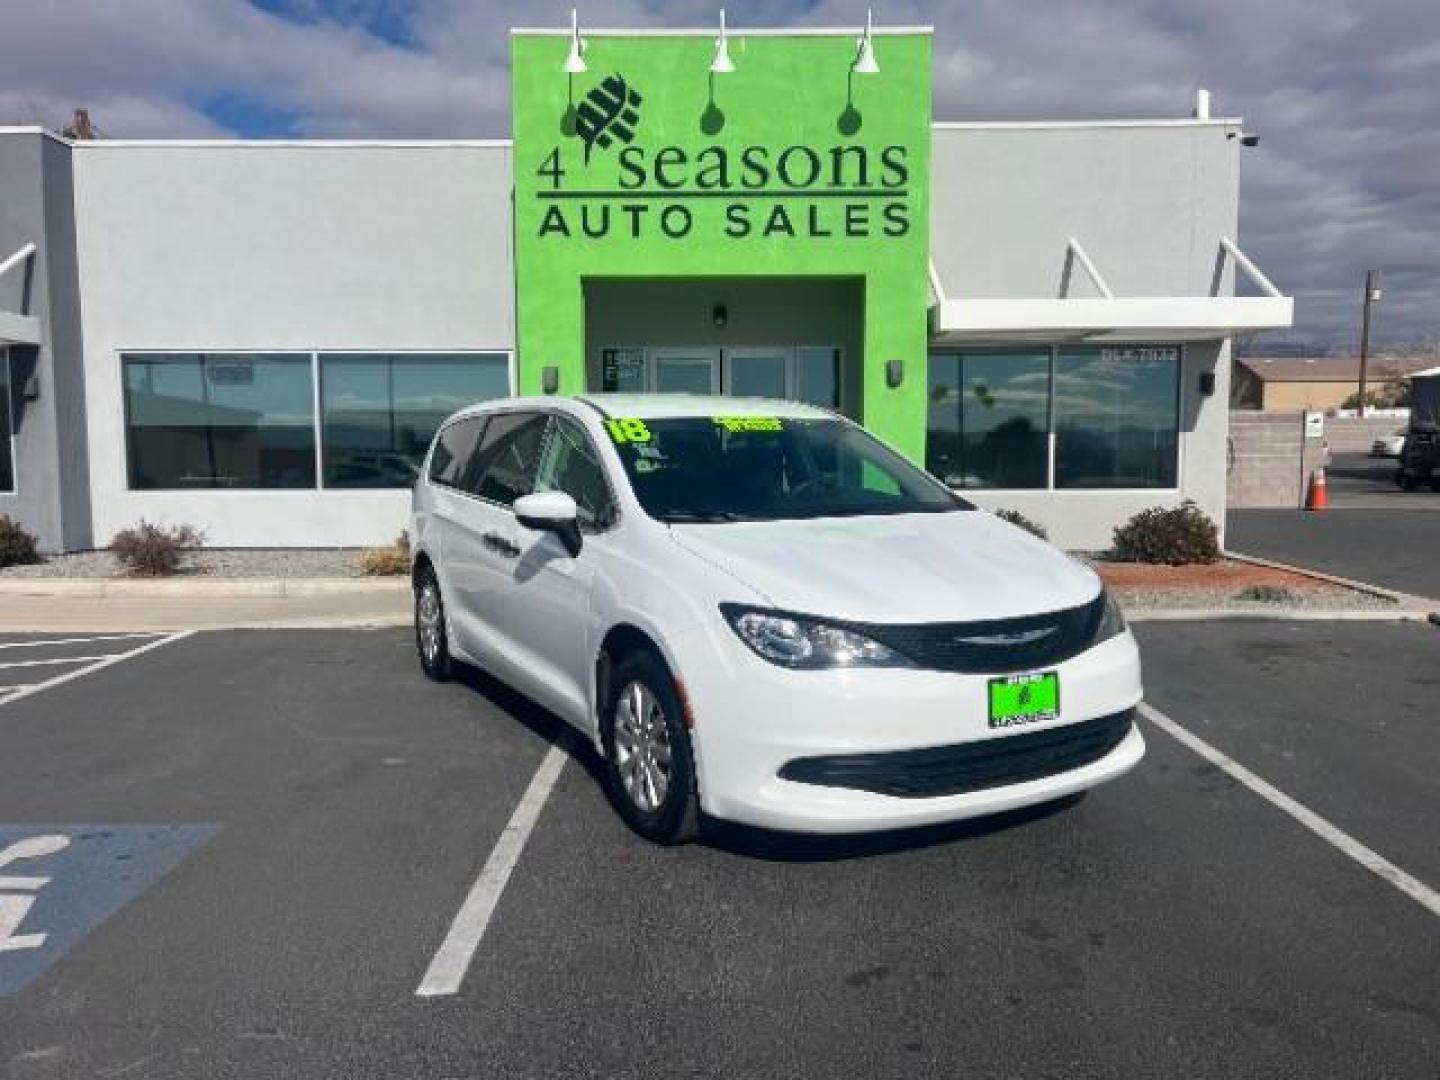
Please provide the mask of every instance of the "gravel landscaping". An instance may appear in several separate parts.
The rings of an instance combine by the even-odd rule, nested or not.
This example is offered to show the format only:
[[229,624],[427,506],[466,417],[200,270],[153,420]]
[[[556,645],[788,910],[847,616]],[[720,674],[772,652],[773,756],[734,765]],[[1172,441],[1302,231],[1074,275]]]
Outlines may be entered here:
[[[198,576],[220,579],[334,578],[361,578],[360,548],[334,548],[330,549],[202,549],[186,553],[179,577]],[[49,557],[39,564],[0,568],[0,579],[17,578],[106,579],[128,577],[109,551],[90,551]]]
[[1173,566],[1111,562],[1094,556],[1087,560],[1103,578],[1123,608],[1137,610],[1167,608],[1226,609],[1268,611],[1284,609],[1327,610],[1383,610],[1395,608],[1395,602],[1381,596],[1288,571],[1227,559],[1208,565]]

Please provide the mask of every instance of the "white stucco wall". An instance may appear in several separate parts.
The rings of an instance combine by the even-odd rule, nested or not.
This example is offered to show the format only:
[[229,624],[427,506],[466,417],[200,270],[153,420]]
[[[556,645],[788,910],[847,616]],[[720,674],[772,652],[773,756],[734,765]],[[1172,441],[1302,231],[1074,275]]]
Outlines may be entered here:
[[408,491],[127,491],[120,353],[131,351],[514,350],[510,148],[503,144],[211,144],[96,142],[77,146],[73,157],[95,543],[142,518],[198,525],[212,546],[362,545],[392,540],[405,522]]
[[[1078,125],[937,125],[932,151],[931,258],[950,298],[1059,298],[1068,239],[1079,239],[1116,296],[1208,296],[1211,292],[1222,236],[1236,239],[1238,221],[1239,128],[1233,121]],[[1114,527],[1142,509],[1193,499],[1223,529],[1225,515],[1230,357],[1228,340],[1185,343],[1181,380],[1179,488],[1168,491],[964,491],[964,496],[990,509],[1016,509],[1045,525],[1053,542],[1070,549],[1095,550],[1109,547]],[[1099,295],[1082,269],[1074,266],[1069,283],[1071,296]],[[1233,294],[1234,269],[1227,260],[1219,284],[1219,295]],[[1201,372],[1216,373],[1215,394],[1204,398],[1198,390]]]

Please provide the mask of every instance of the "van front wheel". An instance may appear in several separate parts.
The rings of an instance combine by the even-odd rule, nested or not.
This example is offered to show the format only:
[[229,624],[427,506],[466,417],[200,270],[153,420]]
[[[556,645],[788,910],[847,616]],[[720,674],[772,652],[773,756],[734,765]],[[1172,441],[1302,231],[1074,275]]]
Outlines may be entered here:
[[602,716],[602,736],[609,792],[618,812],[636,833],[659,845],[679,845],[696,838],[699,830],[698,791],[693,756],[682,703],[670,673],[658,657],[644,650],[625,654],[614,667],[608,684],[611,688]]
[[415,630],[417,649],[422,669],[429,678],[439,682],[448,681],[453,675],[453,662],[449,652],[444,609],[438,581],[432,569],[426,565],[417,573],[414,586]]

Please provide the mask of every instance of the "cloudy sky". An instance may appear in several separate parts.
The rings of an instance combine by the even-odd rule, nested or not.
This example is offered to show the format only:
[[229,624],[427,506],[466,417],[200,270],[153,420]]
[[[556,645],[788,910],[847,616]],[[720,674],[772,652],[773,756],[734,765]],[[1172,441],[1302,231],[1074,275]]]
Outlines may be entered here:
[[[1213,89],[1217,113],[1242,116],[1263,140],[1243,156],[1241,245],[1299,302],[1295,337],[1342,346],[1356,341],[1361,280],[1367,265],[1384,270],[1386,294],[1375,332],[1380,341],[1440,342],[1440,0],[871,0],[878,22],[934,24],[936,116],[942,120],[1186,116],[1197,84]],[[0,0],[0,123],[62,124],[75,105],[87,105],[102,132],[113,137],[221,136],[466,137],[508,135],[508,27],[566,23],[571,0]],[[731,25],[853,24],[863,17],[866,0],[729,0]],[[596,0],[579,6],[591,25],[707,25],[719,5],[697,0]]]

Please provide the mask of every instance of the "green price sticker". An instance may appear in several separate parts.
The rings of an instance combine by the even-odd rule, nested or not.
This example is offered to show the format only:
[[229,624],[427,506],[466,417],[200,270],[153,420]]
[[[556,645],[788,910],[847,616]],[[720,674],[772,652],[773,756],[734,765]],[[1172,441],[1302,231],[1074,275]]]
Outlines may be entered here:
[[729,432],[778,432],[784,430],[780,418],[747,416],[745,417],[715,417],[715,423]]
[[650,442],[652,436],[643,420],[631,418],[619,418],[606,421],[605,425],[614,443],[621,445],[632,443],[641,444]]

